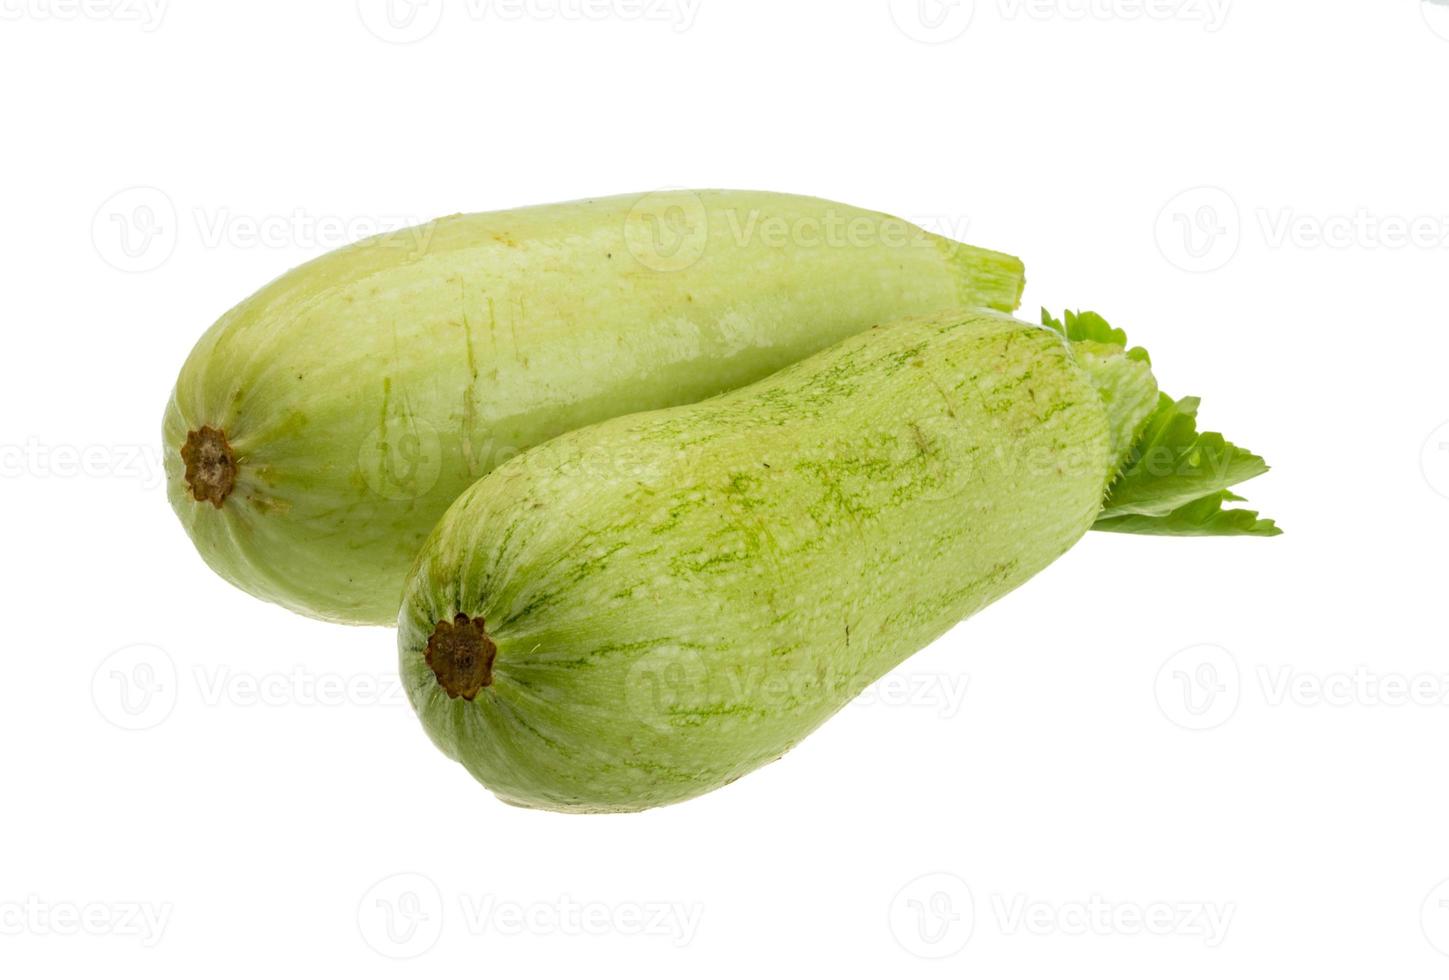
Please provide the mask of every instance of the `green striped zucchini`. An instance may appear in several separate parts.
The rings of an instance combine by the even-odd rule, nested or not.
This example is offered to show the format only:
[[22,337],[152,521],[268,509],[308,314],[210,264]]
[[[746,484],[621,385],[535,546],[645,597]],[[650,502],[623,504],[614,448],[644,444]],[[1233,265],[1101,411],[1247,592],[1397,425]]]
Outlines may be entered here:
[[626,413],[688,403],[744,385],[890,317],[960,304],[1014,309],[1023,276],[1017,259],[953,242],[888,216],[808,197],[736,191],[679,191],[452,217],[338,250],[290,271],[225,314],[196,345],[181,371],[163,421],[169,500],[205,561],[226,579],[255,595],[312,616],[347,623],[393,623],[407,566],[438,517],[467,486],[512,456],[568,430]]
[[[1155,466],[1145,466],[1143,448],[1182,450],[1194,439],[1160,399],[1146,355],[1089,313],[1052,329],[984,311],[924,315],[866,331],[750,386],[696,404],[621,417],[562,435],[504,464],[474,485],[448,510],[424,547],[406,587],[398,638],[403,682],[427,732],[442,750],[510,804],[574,812],[631,811],[683,800],[719,787],[780,756],[875,680],[955,624],[1027,580],[1091,529],[1116,491],[1132,501],[1138,531],[1179,534],[1187,521],[1176,504],[1154,513]],[[1172,488],[1178,496],[1195,479],[1201,508],[1223,500],[1198,451]],[[1272,533],[1268,521],[1251,530],[1205,527],[1199,533]]]

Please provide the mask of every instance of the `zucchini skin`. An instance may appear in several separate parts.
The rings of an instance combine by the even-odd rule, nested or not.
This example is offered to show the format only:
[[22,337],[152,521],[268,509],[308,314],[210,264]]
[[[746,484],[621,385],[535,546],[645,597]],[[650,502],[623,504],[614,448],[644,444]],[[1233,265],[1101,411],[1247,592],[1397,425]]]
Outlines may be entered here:
[[[343,623],[392,624],[410,562],[438,517],[464,489],[506,459],[565,431],[631,412],[689,403],[743,385],[892,316],[962,304],[1014,309],[1023,284],[1019,260],[928,234],[898,219],[813,198],[740,191],[687,191],[628,196],[442,219],[405,234],[387,235],[329,253],[282,276],[228,312],[199,341],[181,370],[162,424],[170,502],[203,558],[221,576],[250,593],[310,616]],[[842,224],[854,234],[832,241],[810,232]],[[218,458],[227,478],[216,486]]]
[[[406,590],[398,638],[404,686],[431,739],[503,800],[517,805],[572,812],[634,811],[696,797],[777,758],[893,666],[1055,560],[1091,527],[1116,464],[1108,409],[1073,347],[1054,332],[981,310],[910,318],[854,336],[761,382],[697,404],[618,418],[561,436],[501,466],[465,493],[445,514],[419,556]],[[430,661],[433,636],[477,625],[491,645],[487,685],[454,697]]]

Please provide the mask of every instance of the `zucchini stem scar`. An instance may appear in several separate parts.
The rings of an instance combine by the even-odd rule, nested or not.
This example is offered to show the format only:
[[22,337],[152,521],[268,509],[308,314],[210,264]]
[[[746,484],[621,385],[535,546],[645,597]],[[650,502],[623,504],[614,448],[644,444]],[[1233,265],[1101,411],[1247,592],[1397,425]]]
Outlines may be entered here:
[[492,684],[492,669],[497,650],[496,645],[486,632],[484,618],[471,618],[460,612],[452,622],[441,620],[428,640],[424,658],[450,699],[462,698],[471,702],[482,689]]
[[180,450],[185,467],[185,480],[193,498],[198,501],[209,501],[219,510],[235,485],[238,470],[235,455],[222,430],[204,426],[200,429],[189,432],[187,440]]

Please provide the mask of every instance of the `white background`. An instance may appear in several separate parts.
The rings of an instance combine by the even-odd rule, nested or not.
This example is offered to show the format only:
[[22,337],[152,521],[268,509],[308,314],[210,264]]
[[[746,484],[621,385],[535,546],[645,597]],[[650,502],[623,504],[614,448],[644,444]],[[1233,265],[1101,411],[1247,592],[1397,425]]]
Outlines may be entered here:
[[[1443,95],[1449,85],[1449,9],[1418,2],[1110,0],[859,2],[552,0],[420,3],[409,27],[390,31],[382,3],[0,0],[4,309],[0,388],[5,655],[0,694],[0,972],[12,977],[257,975],[666,976],[1212,977],[1277,973],[1432,977],[1449,970],[1449,673],[1444,626],[1449,447],[1445,289],[1449,239]],[[1098,309],[1148,347],[1167,390],[1204,396],[1203,420],[1268,457],[1276,469],[1244,489],[1289,532],[1277,540],[1181,540],[1092,535],[1043,575],[924,651],[780,762],[695,802],[629,817],[569,817],[506,808],[431,747],[396,686],[392,632],[321,625],[254,601],[208,573],[165,504],[158,458],[160,413],[183,356],[213,318],[277,273],[362,234],[434,216],[669,186],[749,187],[809,193],[889,211],[1027,260],[1027,315],[1043,304]]]

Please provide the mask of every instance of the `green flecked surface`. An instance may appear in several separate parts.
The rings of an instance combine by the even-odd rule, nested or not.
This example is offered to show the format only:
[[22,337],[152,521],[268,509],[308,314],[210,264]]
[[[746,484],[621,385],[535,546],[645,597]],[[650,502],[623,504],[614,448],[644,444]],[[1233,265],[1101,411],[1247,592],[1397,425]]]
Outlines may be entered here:
[[[839,340],[895,316],[960,305],[1015,309],[1023,283],[1019,260],[944,239],[892,217],[813,198],[757,192],[685,191],[619,197],[493,213],[455,216],[337,250],[285,274],[222,316],[185,361],[164,417],[164,449],[170,502],[207,564],[249,593],[309,615],[347,623],[393,623],[406,570],[434,521],[467,486],[505,460],[562,432],[626,413],[689,403],[751,382]],[[189,493],[180,452],[190,432],[204,426],[224,431],[239,466],[235,487],[219,509]]]
[[[408,583],[399,624],[400,669],[411,700],[434,743],[508,803],[566,811],[630,811],[680,801],[717,788],[780,756],[877,678],[961,620],[1029,579],[1090,529],[1121,457],[1121,432],[1135,430],[1151,408],[1156,382],[1135,363],[1114,370],[1106,347],[1072,345],[1058,333],[988,312],[957,312],[903,319],[847,339],[758,383],[697,404],[622,417],[562,435],[504,464],[472,487],[448,510],[425,546]],[[472,700],[448,697],[423,652],[438,623],[461,615],[483,619],[496,648],[491,683]]]

